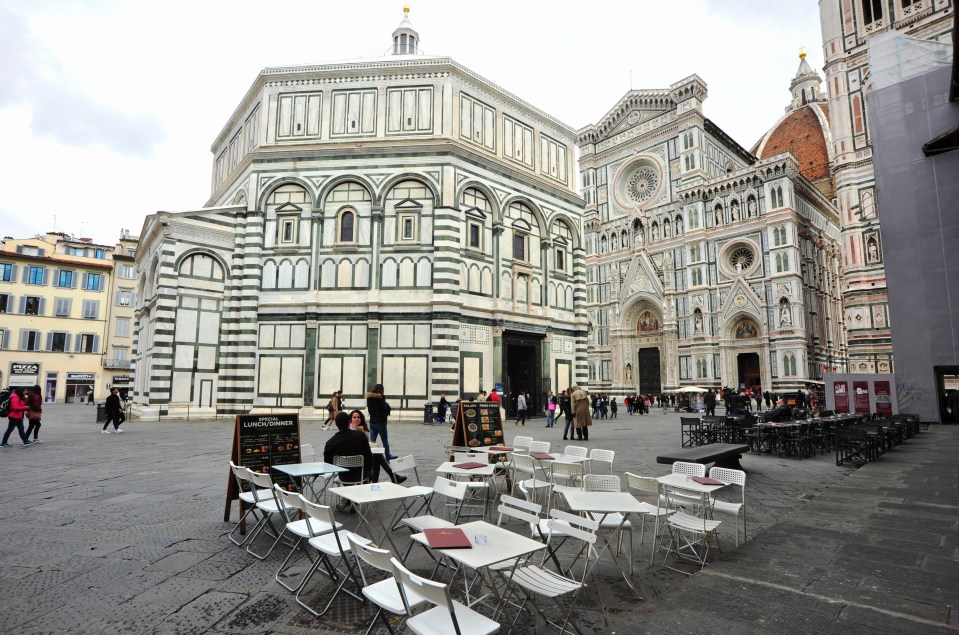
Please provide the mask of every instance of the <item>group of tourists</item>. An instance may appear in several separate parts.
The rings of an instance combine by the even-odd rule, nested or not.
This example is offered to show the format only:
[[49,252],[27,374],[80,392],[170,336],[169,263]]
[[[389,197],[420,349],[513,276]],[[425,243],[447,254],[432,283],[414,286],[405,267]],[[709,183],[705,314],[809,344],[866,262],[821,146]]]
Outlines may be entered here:
[[[28,389],[21,387],[11,387],[0,392],[0,415],[8,417],[8,426],[4,434],[0,448],[10,448],[9,439],[13,430],[16,429],[24,447],[28,447],[41,441],[38,436],[41,425],[42,407],[43,402],[40,385],[36,385]],[[29,421],[28,427],[24,430],[24,417]]]

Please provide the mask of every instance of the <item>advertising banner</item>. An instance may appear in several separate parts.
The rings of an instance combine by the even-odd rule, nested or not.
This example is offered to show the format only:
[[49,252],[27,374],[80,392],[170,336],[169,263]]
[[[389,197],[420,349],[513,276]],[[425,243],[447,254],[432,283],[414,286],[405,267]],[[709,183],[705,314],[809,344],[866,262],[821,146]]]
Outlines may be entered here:
[[870,404],[868,387],[869,385],[869,381],[854,381],[853,383],[855,412],[858,414],[866,414],[870,413]]
[[849,406],[848,383],[843,381],[836,381],[833,385],[835,404],[835,411],[838,413],[849,413]]
[[893,413],[890,382],[886,381],[875,381],[874,386],[876,410],[877,414],[882,417],[891,417]]

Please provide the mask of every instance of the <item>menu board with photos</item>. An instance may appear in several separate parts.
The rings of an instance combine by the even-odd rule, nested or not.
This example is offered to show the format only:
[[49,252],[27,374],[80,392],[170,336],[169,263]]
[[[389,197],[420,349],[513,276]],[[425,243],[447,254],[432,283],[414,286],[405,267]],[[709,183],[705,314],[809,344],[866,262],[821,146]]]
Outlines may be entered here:
[[[246,467],[255,472],[269,473],[272,465],[292,464],[301,462],[299,415],[294,413],[284,414],[237,415],[233,440],[232,459],[235,464]],[[237,499],[239,494],[234,477],[230,472],[224,520],[229,520],[232,501]]]
[[457,421],[455,426],[452,446],[472,448],[495,446],[502,446],[506,442],[504,434],[500,407],[497,402],[461,402],[457,411]]

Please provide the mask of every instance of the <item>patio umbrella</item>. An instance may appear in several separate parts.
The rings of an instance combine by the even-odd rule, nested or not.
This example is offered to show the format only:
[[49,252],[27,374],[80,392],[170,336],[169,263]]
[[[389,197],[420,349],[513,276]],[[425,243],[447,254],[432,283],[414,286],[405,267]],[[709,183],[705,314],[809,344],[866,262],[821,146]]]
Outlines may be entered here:
[[694,386],[686,386],[674,390],[671,392],[682,393],[698,393],[709,392],[710,389]]

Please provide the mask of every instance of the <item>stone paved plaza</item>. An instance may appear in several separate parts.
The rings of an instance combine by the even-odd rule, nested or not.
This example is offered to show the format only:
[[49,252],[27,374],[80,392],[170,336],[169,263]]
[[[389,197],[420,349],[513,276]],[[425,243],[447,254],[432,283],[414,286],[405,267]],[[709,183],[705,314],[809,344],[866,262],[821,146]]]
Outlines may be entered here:
[[[222,522],[233,422],[126,422],[126,434],[100,435],[91,406],[47,406],[41,444],[26,449],[16,445],[0,454],[5,469],[0,554],[0,633],[358,633],[364,630],[374,612],[345,595],[324,618],[312,618],[272,578],[286,552],[259,562],[226,540],[232,524]],[[645,601],[638,601],[606,557],[578,602],[577,620],[584,631],[603,632],[955,632],[957,589],[957,428],[936,426],[861,470],[835,466],[831,455],[802,460],[746,456],[750,542],[736,550],[730,521],[724,523],[723,549],[704,573],[692,577],[648,565],[650,541],[635,547],[635,582]],[[616,450],[615,473],[666,474],[669,468],[655,463],[657,452],[680,444],[678,414],[651,414],[596,422],[587,446]],[[395,422],[389,426],[394,453],[415,455],[423,484],[430,484],[451,435],[446,427]],[[540,419],[531,421],[522,432],[562,447],[560,428],[546,430]],[[314,423],[302,424],[302,438],[320,452],[329,433]],[[408,565],[426,572],[428,560],[416,549]],[[321,580],[315,586],[315,602],[331,589]],[[351,529],[357,517],[341,513],[339,518]],[[929,502],[911,503],[917,493],[931,498]],[[507,439],[517,432],[512,422],[506,422]],[[518,632],[533,632],[531,625],[521,622]],[[868,565],[856,576],[859,559]]]

